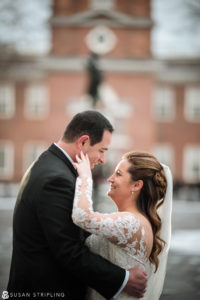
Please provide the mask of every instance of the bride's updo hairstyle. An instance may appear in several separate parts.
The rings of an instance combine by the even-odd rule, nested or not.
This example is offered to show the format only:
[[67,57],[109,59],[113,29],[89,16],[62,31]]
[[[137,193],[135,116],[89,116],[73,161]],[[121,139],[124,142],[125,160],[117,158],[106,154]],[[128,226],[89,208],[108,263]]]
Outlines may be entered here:
[[162,250],[165,243],[159,236],[159,234],[161,227],[161,221],[159,216],[157,212],[158,207],[164,202],[164,198],[166,193],[167,183],[166,177],[162,166],[156,158],[152,154],[144,152],[127,152],[123,157],[123,159],[126,159],[131,165],[128,170],[131,176],[132,181],[143,180],[143,186],[140,192],[140,194],[137,200],[137,206],[140,212],[147,217],[151,224],[153,232],[153,244],[152,251],[149,258],[151,263],[155,265],[155,273],[159,265],[158,255]]

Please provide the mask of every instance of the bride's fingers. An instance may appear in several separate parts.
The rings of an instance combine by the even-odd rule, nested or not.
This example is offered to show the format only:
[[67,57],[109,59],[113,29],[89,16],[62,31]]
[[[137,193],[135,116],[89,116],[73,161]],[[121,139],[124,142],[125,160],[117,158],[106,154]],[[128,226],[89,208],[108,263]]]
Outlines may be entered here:
[[82,161],[83,160],[85,159],[85,156],[83,152],[81,151],[80,153]]
[[79,164],[75,163],[72,163],[75,169],[77,169],[77,165]]
[[85,161],[89,164],[90,164],[89,158],[87,152],[84,156]]
[[86,159],[90,166],[90,161],[87,153],[86,155]]
[[76,154],[76,159],[79,164],[81,162],[81,158]]
[[79,156],[77,155],[76,154],[76,159],[78,163],[84,162],[88,164],[89,168],[90,166],[90,161],[88,155],[89,154],[85,154],[81,151]]
[[90,166],[90,163],[89,158],[87,153],[85,154],[81,151],[80,153],[82,161],[86,161]]

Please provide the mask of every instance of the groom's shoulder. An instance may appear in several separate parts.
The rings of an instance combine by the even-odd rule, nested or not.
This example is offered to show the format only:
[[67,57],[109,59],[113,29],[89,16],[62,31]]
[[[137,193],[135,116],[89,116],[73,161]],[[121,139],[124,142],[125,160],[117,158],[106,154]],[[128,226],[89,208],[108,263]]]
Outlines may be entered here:
[[33,172],[37,173],[41,175],[49,178],[52,177],[61,177],[65,178],[70,176],[72,174],[74,178],[74,176],[73,167],[70,161],[65,156],[61,151],[61,150],[51,146],[48,149],[41,154],[35,163],[33,167]]
[[50,147],[44,151],[38,158],[38,166],[40,167],[42,166],[47,168],[51,168],[52,166],[66,164],[67,160],[67,158],[61,150],[53,144]]

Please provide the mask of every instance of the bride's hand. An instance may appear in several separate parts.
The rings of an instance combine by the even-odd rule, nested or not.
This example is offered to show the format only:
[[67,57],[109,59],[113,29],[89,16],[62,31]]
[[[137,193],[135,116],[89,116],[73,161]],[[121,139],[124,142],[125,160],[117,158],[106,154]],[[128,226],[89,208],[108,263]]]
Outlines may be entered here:
[[81,150],[80,156],[78,155],[76,155],[76,160],[77,162],[73,164],[76,169],[78,173],[80,178],[87,178],[92,177],[91,169],[90,167],[90,163],[87,153],[85,156]]

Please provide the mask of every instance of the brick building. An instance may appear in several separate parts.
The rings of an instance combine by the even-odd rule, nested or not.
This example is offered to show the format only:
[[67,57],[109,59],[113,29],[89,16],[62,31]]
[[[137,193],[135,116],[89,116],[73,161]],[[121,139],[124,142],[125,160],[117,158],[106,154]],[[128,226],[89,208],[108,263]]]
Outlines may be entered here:
[[170,165],[173,171],[175,181],[183,183],[199,183],[200,179],[200,69],[200,61],[159,61],[151,56],[151,33],[152,25],[150,0],[122,0],[109,0],[105,1],[89,0],[74,1],[70,0],[55,0],[52,7],[53,13],[51,21],[52,35],[52,49],[48,56],[39,58],[16,57],[11,59],[0,58],[1,62],[0,77],[0,179],[2,183],[17,183],[28,165],[52,142],[56,141],[62,134],[65,126],[74,113],[87,109],[91,109],[91,98],[86,94],[90,78],[86,69],[89,55],[94,52],[100,56],[99,64],[103,75],[103,79],[99,88],[99,100],[96,107],[110,118],[116,129],[113,139],[112,148],[108,157],[108,164],[113,165],[123,152],[131,149],[144,150],[153,152],[164,162]]

